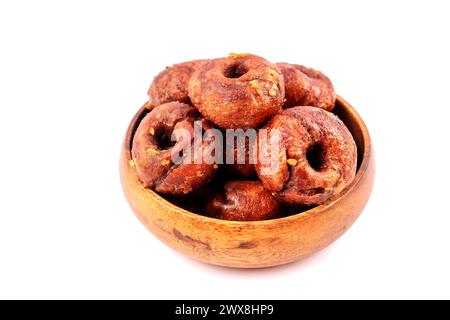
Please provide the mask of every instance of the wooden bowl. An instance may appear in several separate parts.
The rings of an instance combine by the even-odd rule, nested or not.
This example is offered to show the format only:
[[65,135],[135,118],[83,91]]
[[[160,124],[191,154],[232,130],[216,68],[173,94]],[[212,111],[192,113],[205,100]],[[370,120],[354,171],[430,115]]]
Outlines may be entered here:
[[321,205],[304,212],[272,220],[249,222],[228,221],[206,217],[178,207],[151,190],[144,188],[139,182],[129,163],[131,159],[130,151],[133,135],[140,121],[148,111],[144,107],[140,109],[131,122],[123,143],[120,164],[122,187],[131,207],[139,219],[153,234],[170,247],[201,261],[222,266],[242,268],[257,268],[274,266],[288,263],[305,257],[331,244],[347,230],[359,216],[367,202],[372,189],[374,177],[374,160],[369,133],[363,121],[353,107],[339,96],[334,111],[347,126],[355,139],[358,149],[358,170],[355,178],[351,185],[338,195]]

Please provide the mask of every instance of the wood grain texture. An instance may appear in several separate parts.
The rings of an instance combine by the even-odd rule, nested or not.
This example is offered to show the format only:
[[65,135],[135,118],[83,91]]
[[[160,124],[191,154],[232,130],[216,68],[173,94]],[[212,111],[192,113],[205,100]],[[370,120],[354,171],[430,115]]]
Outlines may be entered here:
[[356,142],[358,149],[359,167],[355,178],[351,185],[338,195],[323,204],[305,212],[278,219],[252,222],[228,221],[210,218],[187,211],[172,204],[151,190],[146,189],[139,183],[134,171],[130,166],[130,151],[133,134],[146,111],[145,106],[141,108],[132,121],[126,134],[121,151],[120,170],[122,186],[127,200],[138,218],[156,237],[169,246],[185,254],[201,261],[222,266],[242,268],[260,268],[285,264],[305,257],[329,245],[342,235],[354,222],[361,213],[369,198],[373,186],[375,166],[370,137],[364,122],[350,104],[338,96],[334,113],[338,115],[348,127]]

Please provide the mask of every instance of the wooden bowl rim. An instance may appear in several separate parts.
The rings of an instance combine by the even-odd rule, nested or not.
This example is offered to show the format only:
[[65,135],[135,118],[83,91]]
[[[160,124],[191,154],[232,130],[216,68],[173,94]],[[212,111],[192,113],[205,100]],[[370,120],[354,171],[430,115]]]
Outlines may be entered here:
[[134,116],[127,130],[124,142],[124,146],[126,153],[126,159],[127,170],[131,171],[135,181],[144,192],[154,200],[171,210],[190,218],[207,223],[213,223],[223,225],[248,226],[258,226],[284,222],[289,223],[289,221],[300,219],[308,219],[318,215],[339,202],[343,198],[347,196],[360,182],[367,170],[371,154],[371,139],[367,128],[362,118],[352,106],[344,99],[337,94],[337,102],[342,105],[351,116],[357,120],[357,124],[362,133],[364,148],[362,155],[361,163],[358,169],[354,179],[351,184],[340,193],[331,198],[324,203],[308,210],[284,217],[257,221],[238,221],[224,220],[206,216],[192,212],[177,206],[164,198],[154,191],[145,187],[140,183],[138,178],[134,171],[129,168],[128,164],[131,160],[131,151],[132,139],[137,128],[138,124],[141,120],[143,112],[148,111],[145,104],[141,108]]

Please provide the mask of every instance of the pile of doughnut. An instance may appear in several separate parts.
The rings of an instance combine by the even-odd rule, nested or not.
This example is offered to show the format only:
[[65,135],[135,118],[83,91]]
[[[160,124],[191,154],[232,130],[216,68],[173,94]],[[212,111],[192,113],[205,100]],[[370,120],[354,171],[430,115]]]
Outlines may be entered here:
[[[146,106],[149,110],[138,126],[133,137],[130,164],[143,187],[151,189],[172,199],[192,199],[203,214],[220,219],[243,221],[252,221],[278,218],[291,209],[308,208],[321,204],[338,194],[354,180],[357,164],[357,147],[350,132],[341,120],[331,112],[335,104],[336,96],[331,80],[321,72],[301,65],[282,63],[272,63],[261,57],[251,54],[231,54],[224,58],[189,61],[168,67],[155,77],[148,91],[149,100]],[[181,138],[171,142],[171,134],[181,127],[192,133],[194,121],[201,121],[203,128],[234,129],[278,130],[280,147],[270,159],[277,162],[276,171],[265,174],[266,163],[223,164],[199,162],[174,164],[171,157],[192,142]],[[207,139],[202,141],[202,147],[208,146],[211,141]]]

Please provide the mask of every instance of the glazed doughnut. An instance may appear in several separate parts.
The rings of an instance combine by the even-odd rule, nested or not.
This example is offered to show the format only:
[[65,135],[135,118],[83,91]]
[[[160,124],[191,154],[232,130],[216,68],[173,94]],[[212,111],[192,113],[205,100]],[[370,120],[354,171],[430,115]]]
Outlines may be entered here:
[[188,93],[192,103],[204,117],[222,128],[240,128],[244,129],[257,127],[266,121],[280,109],[284,101],[284,80],[275,65],[260,57],[249,54],[233,54],[226,58],[210,60],[201,65],[193,74],[189,82]]
[[305,66],[285,63],[276,63],[277,66],[283,74],[285,83],[285,93],[286,101],[284,107],[303,106],[312,106],[324,109],[330,111],[334,108],[336,97],[334,88],[330,79],[321,72]]
[[278,149],[274,144],[269,143],[266,149],[259,145],[259,150],[268,150],[262,153],[269,159],[275,159],[275,163],[264,163],[259,159],[255,167],[258,174],[265,187],[281,201],[294,205],[316,205],[322,203],[334,195],[339,193],[350,184],[355,175],[357,163],[357,149],[351,134],[342,121],[331,113],[319,108],[304,106],[287,109],[274,116],[264,128],[268,129],[270,135],[273,129],[277,129],[279,133]]
[[224,182],[223,192],[218,192],[212,196],[206,207],[206,211],[210,216],[226,220],[245,221],[249,221],[264,220],[274,218],[279,214],[280,204],[269,192],[264,189],[263,184],[259,181],[243,181],[233,180]]
[[[208,182],[213,176],[217,168],[215,164],[208,164],[203,161],[199,164],[193,163],[173,163],[174,155],[179,155],[183,148],[189,148],[193,156],[191,140],[185,139],[179,135],[177,129],[185,129],[193,139],[193,123],[196,119],[197,110],[189,105],[177,102],[171,102],[156,107],[144,117],[136,131],[133,139],[132,152],[133,159],[130,164],[135,167],[136,172],[143,185],[162,193],[171,194],[187,194]],[[170,141],[173,132],[176,139],[175,144]],[[202,145],[206,147],[210,140],[204,140]]]
[[190,103],[188,95],[188,83],[191,76],[198,66],[207,60],[193,60],[195,61],[190,61],[173,65],[160,72],[154,79],[148,91],[149,100],[148,105],[152,107],[160,105],[164,103],[176,101],[186,103]]

